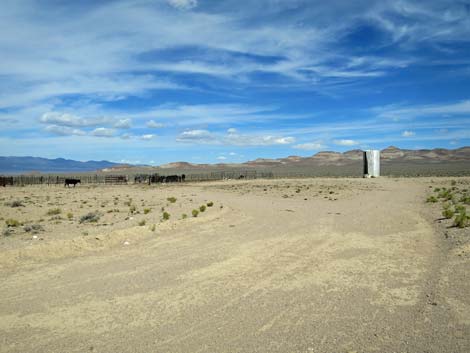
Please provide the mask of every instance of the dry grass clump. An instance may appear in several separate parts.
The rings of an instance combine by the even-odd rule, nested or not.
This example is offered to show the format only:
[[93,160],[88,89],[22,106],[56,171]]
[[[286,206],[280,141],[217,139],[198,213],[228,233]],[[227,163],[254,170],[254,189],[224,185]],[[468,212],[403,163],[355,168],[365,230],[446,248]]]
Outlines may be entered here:
[[23,228],[24,231],[29,233],[36,234],[42,231],[44,231],[44,228],[39,224],[33,224],[29,225],[25,225]]
[[206,208],[206,206],[205,205],[201,205],[199,208],[200,212],[205,212]]
[[193,217],[197,217],[199,213],[200,212],[196,209],[193,209],[192,211],[192,215]]
[[169,213],[165,211],[162,216],[163,220],[168,220],[170,219],[170,215]]
[[19,220],[13,219],[6,219],[5,222],[6,226],[9,227],[17,227],[21,225],[21,222],[17,221]]
[[173,197],[168,197],[167,200],[168,201],[171,203],[175,203],[177,200],[177,198]]
[[5,203],[5,207],[6,206],[14,208],[19,207],[24,207],[23,201],[19,200],[15,200],[10,202]]
[[142,220],[138,222],[138,225],[141,226],[145,226],[146,222],[146,220]]
[[50,216],[57,215],[61,214],[62,210],[59,208],[52,208],[54,209],[49,209],[46,214],[46,215]]
[[207,207],[211,207],[215,204],[211,201],[207,203]]
[[151,209],[149,208],[144,208],[143,212],[145,213],[143,214],[147,214],[151,212]]
[[81,217],[79,223],[94,223],[98,222],[101,216],[101,215],[99,212],[95,211],[94,212],[90,212],[86,214]]

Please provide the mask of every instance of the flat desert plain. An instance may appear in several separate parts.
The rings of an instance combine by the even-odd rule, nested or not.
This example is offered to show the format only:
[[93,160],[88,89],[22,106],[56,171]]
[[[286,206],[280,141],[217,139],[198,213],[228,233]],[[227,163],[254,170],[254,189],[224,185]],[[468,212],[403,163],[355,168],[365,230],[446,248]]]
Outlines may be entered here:
[[[0,239],[0,352],[423,352],[470,352],[470,228],[452,228],[452,220],[441,219],[442,203],[425,203],[435,188],[452,185],[470,190],[470,178],[431,178],[409,179],[378,178],[374,179],[326,179],[242,180],[192,184],[108,186],[78,186],[74,188],[38,186],[2,188],[0,196],[0,220],[4,229]],[[191,213],[203,205],[207,207],[195,217]]]

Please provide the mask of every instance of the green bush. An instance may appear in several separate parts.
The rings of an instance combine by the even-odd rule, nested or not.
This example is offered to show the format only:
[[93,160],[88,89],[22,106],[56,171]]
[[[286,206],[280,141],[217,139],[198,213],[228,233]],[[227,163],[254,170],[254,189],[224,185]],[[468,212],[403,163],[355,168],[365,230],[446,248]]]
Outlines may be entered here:
[[49,209],[46,214],[46,215],[50,216],[54,215],[58,215],[61,214],[62,210],[59,208],[55,208],[53,209]]
[[96,212],[90,212],[80,217],[80,223],[94,223],[98,222],[101,216],[99,212],[95,211]]
[[455,212],[450,208],[445,208],[442,213],[443,217],[447,218],[445,219],[450,219],[454,216]]
[[211,207],[215,204],[211,201],[207,203],[207,207]]
[[144,210],[144,214],[147,214],[151,212],[151,209],[149,208],[145,208]]
[[460,199],[459,201],[468,205],[470,205],[470,195],[463,195]]
[[169,213],[165,211],[164,213],[163,211],[163,220],[168,220],[170,219],[170,215]]
[[193,209],[192,211],[192,215],[193,217],[197,217],[199,213],[200,212],[196,209]]
[[187,214],[183,213],[181,218],[184,219],[188,218],[187,217]]
[[67,218],[70,220],[74,219],[73,218],[73,213],[72,212],[68,212],[67,214]]
[[434,196],[429,196],[426,201],[426,202],[430,203],[434,203],[438,202],[438,199]]
[[466,227],[470,225],[470,214],[469,216],[466,212],[466,210],[464,207],[464,210],[462,210],[455,216],[454,221],[454,226],[459,227],[457,228],[462,228]]
[[206,206],[205,205],[201,205],[199,208],[200,212],[205,212],[206,208]]
[[168,197],[167,200],[168,201],[171,203],[175,203],[177,200],[177,198],[173,197]]

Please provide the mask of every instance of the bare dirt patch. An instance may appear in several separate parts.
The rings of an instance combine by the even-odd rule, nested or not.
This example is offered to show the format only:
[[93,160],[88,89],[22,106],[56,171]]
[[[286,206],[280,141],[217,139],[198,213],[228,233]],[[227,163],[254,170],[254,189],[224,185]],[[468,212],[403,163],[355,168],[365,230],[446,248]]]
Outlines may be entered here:
[[[468,270],[469,260],[466,239],[468,228],[447,237],[445,223],[439,223],[440,209],[425,202],[433,183],[448,183],[451,179],[381,179],[373,180],[351,179],[325,179],[232,181],[147,188],[126,186],[69,190],[54,188],[7,188],[2,195],[1,218],[17,218],[23,224],[36,223],[43,225],[42,240],[32,239],[30,232],[18,231],[1,239],[2,258],[0,316],[0,352],[203,352],[469,352],[470,320],[468,296]],[[104,212],[98,223],[80,223],[75,217],[90,211],[117,208],[119,212]],[[44,217],[48,209],[57,208],[74,214],[73,220]],[[10,207],[2,204],[20,199],[25,207]],[[204,204],[207,208],[195,218],[190,212]],[[131,212],[126,202],[131,198],[139,213]],[[163,220],[161,206],[172,215],[168,221]],[[154,223],[157,230],[151,231],[147,225]],[[137,225],[144,218],[146,226]]]

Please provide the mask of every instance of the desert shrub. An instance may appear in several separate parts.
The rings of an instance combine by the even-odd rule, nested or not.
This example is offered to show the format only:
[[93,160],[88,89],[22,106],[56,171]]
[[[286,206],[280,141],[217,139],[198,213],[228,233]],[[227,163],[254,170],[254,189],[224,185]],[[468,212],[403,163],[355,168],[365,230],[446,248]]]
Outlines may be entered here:
[[67,215],[66,215],[69,220],[72,220],[73,218],[73,213],[72,212],[68,212]]
[[50,216],[57,215],[61,214],[62,210],[59,208],[52,208],[54,209],[49,209],[46,214],[46,215]]
[[200,212],[196,209],[193,209],[192,211],[192,215],[193,217],[197,217],[199,213]]
[[214,203],[211,201],[207,203],[207,207],[212,207]]
[[468,205],[470,205],[470,195],[463,195],[460,199],[459,201]]
[[147,214],[151,212],[151,209],[150,208],[146,208],[143,210],[145,215],[146,214]]
[[430,203],[434,203],[438,202],[438,199],[434,196],[429,196],[426,201],[426,202]]
[[452,186],[455,186],[456,185],[456,181],[454,180],[452,180],[451,183]]
[[434,192],[438,193],[440,190],[440,188],[436,188],[435,187]]
[[460,212],[455,216],[454,221],[454,226],[459,227],[457,228],[462,228],[466,227],[470,225],[470,214],[469,216],[466,212],[466,211],[465,207],[462,211],[461,209]]
[[131,205],[129,208],[129,212],[132,214],[134,214],[136,211],[136,207],[135,205]]
[[146,222],[146,220],[142,220],[138,222],[138,225],[141,226],[145,226]]
[[443,188],[438,194],[438,198],[440,198],[446,200],[451,200],[453,196],[453,195],[450,189],[447,189]]
[[181,217],[182,219],[186,219],[187,218],[187,214],[183,213]]
[[9,202],[5,203],[5,206],[8,206],[13,208],[20,207],[24,207],[24,205],[22,201],[20,200],[16,200]]
[[80,217],[80,223],[94,223],[98,222],[101,216],[102,215],[98,212],[96,211],[94,212],[90,212]]
[[206,208],[206,206],[205,205],[201,205],[199,208],[200,212],[205,212]]
[[34,234],[38,233],[44,230],[44,228],[39,224],[33,224],[31,225],[27,225],[23,227],[23,230],[26,232],[30,232]]
[[168,201],[171,203],[175,203],[177,199],[174,197],[168,197],[167,200]]
[[2,231],[2,235],[8,237],[6,236],[11,236],[13,233],[13,231],[9,228],[8,227],[6,228]]
[[445,219],[450,219],[454,216],[455,212],[450,208],[445,208],[442,213],[443,217],[447,218]]
[[170,214],[167,212],[163,212],[163,216],[162,214],[163,220],[169,220],[170,218]]
[[21,222],[17,221],[19,220],[11,219],[7,219],[6,218],[5,223],[7,226],[8,227],[17,227],[21,225]]

